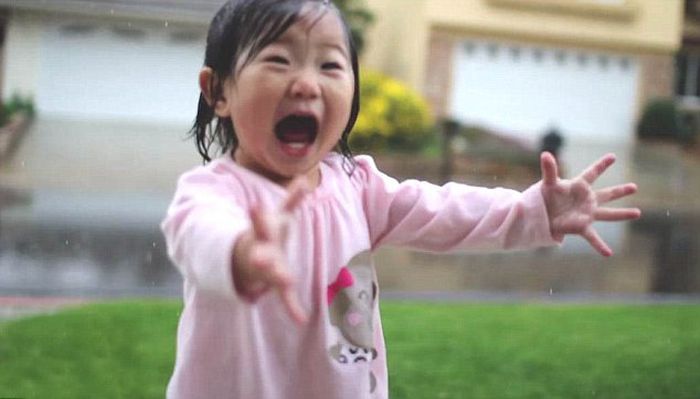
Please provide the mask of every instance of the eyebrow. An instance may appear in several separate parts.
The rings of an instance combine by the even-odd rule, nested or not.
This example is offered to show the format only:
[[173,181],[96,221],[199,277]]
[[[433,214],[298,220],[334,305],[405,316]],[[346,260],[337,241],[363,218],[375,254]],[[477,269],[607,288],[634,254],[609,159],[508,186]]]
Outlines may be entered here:
[[330,42],[326,43],[321,43],[321,47],[335,49],[342,53],[348,60],[350,58],[346,46],[341,45],[337,43],[333,43]]
[[[348,60],[350,59],[349,51],[346,46],[335,42],[321,42],[319,47],[334,49],[338,51]],[[283,35],[276,40],[270,44],[289,45],[294,45],[295,39],[287,35]]]

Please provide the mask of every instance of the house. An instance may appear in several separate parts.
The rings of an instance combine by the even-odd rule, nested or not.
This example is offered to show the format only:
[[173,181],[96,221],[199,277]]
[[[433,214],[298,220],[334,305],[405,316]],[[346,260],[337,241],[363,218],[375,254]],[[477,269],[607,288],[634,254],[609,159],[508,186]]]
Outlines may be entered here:
[[677,76],[675,88],[675,94],[683,108],[693,114],[700,115],[700,3],[696,0],[686,0],[685,5],[685,15],[683,27],[682,45],[677,57]]
[[427,97],[438,118],[449,117],[465,123],[479,125],[527,140],[533,140],[549,128],[556,127],[570,139],[605,142],[630,142],[635,122],[643,105],[653,97],[672,97],[674,90],[675,54],[680,47],[683,22],[683,1],[676,0],[366,0],[376,15],[376,23],[370,36],[364,64],[386,72],[409,83]]
[[[447,117],[490,128],[526,140],[533,140],[550,128],[557,128],[569,138],[628,142],[641,107],[650,98],[674,94],[674,57],[681,44],[683,1],[674,0],[364,0],[377,17],[374,27],[367,33],[368,48],[363,56],[363,64],[403,80],[427,97],[438,119]],[[223,0],[0,0],[0,19],[4,20],[4,65],[0,79],[4,98],[16,93],[34,97],[39,114],[85,118],[122,118],[189,123],[194,117],[198,94],[196,75],[202,64],[206,25]]]
[[158,122],[189,123],[194,119],[198,97],[197,75],[203,61],[207,25],[222,1],[150,0],[146,1],[134,0],[113,1],[107,0],[0,0],[0,8],[4,8],[4,66],[1,80],[4,98],[17,94],[33,97],[40,115],[76,118],[144,120]]

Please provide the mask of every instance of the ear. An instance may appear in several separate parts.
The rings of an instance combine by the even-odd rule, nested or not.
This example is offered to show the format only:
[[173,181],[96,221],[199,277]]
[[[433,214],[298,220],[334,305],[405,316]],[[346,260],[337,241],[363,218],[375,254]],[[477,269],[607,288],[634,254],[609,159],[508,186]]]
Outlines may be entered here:
[[[209,105],[214,108],[215,114],[219,117],[229,117],[230,113],[227,100],[224,89],[224,82],[219,82],[211,67],[203,67],[199,74],[199,86],[202,94]],[[215,98],[217,85],[220,91],[219,96]]]

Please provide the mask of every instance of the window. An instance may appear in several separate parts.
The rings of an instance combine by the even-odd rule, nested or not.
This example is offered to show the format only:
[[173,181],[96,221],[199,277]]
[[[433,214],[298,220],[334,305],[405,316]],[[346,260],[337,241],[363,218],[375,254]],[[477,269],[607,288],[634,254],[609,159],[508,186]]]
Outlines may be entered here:
[[490,57],[492,58],[496,58],[498,55],[499,51],[499,47],[498,45],[494,43],[491,43],[487,45],[487,51]]
[[175,31],[170,34],[169,38],[171,42],[183,44],[194,43],[204,40],[202,33],[197,31],[185,30],[178,30],[180,31]]
[[521,48],[517,46],[511,46],[509,50],[510,51],[510,55],[512,58],[512,59],[516,61],[520,59],[521,53]]
[[579,53],[577,56],[577,61],[579,64],[579,65],[583,67],[587,65],[585,64],[588,64],[589,59],[587,55],[583,53]]
[[539,63],[543,61],[545,55],[543,50],[540,48],[535,48],[532,53],[534,60]]
[[700,97],[700,53],[681,53],[677,56],[676,63],[676,95],[684,97]]
[[565,64],[567,55],[563,50],[557,50],[555,53],[555,57],[556,61],[560,64]]
[[130,23],[126,26],[116,26],[112,27],[112,32],[116,35],[124,39],[136,41],[144,39],[146,36],[146,32],[142,30],[133,28]]
[[74,23],[70,24],[64,25],[59,28],[61,36],[69,37],[73,37],[82,36],[90,34],[96,30],[96,27],[93,25],[78,23]]
[[464,52],[469,55],[471,55],[475,52],[476,48],[476,46],[474,43],[470,42],[467,42],[463,44],[463,46]]
[[631,66],[631,62],[629,58],[625,57],[624,57],[620,59],[620,67],[624,70],[629,70]]

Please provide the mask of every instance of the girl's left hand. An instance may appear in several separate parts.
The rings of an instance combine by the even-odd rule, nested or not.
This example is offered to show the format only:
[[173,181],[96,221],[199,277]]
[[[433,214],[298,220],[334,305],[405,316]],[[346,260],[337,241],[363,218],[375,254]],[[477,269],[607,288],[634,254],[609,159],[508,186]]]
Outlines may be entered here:
[[592,224],[596,221],[620,221],[638,219],[642,212],[637,208],[613,208],[600,206],[608,202],[636,193],[638,187],[633,183],[629,183],[595,190],[591,187],[595,181],[615,160],[614,154],[607,154],[599,160],[591,165],[579,175],[572,179],[560,179],[558,175],[558,169],[556,161],[552,154],[543,151],[541,158],[542,183],[541,188],[549,218],[550,228],[552,237],[559,241],[567,234],[578,234],[587,240],[594,249],[604,256],[612,256],[612,251],[597,233]]

